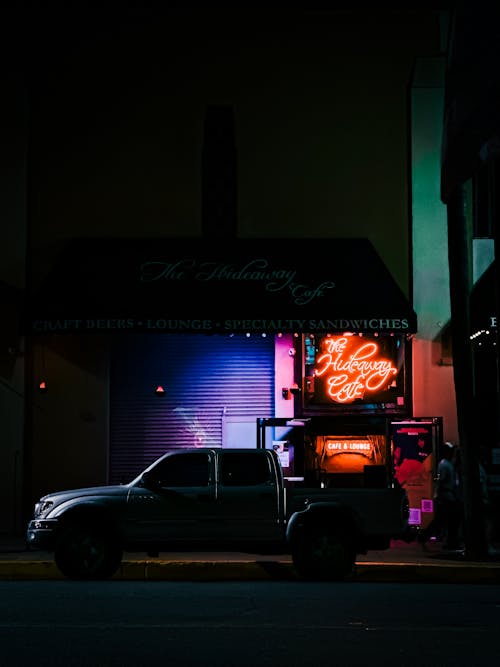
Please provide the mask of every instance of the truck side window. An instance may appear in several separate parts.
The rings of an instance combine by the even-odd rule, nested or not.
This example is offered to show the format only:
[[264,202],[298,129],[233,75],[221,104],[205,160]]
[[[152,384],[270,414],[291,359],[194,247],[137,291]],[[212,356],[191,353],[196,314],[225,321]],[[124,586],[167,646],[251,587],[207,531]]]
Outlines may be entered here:
[[255,455],[255,453],[223,453],[221,463],[221,484],[227,486],[248,486],[266,483],[270,480],[270,470],[268,460],[266,456]]
[[209,455],[202,453],[191,453],[189,454],[174,454],[161,461],[152,471],[152,473],[161,487],[175,487],[208,486],[210,476]]

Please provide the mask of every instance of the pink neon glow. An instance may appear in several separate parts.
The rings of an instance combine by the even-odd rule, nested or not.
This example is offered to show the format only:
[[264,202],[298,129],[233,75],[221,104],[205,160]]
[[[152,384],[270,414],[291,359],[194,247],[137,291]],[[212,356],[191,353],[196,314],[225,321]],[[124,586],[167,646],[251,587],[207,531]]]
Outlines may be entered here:
[[333,336],[324,340],[323,346],[326,351],[317,358],[314,372],[316,377],[325,376],[328,395],[335,401],[341,403],[349,403],[358,398],[363,398],[366,393],[373,393],[387,385],[391,377],[397,373],[397,369],[389,360],[379,356],[379,347],[377,343],[371,342],[359,344],[359,339],[355,337],[339,336]]

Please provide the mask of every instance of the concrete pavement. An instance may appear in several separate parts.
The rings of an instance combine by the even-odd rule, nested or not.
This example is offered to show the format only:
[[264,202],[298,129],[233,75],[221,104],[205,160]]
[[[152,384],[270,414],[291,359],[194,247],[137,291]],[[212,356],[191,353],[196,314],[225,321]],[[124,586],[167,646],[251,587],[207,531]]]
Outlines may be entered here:
[[[224,581],[235,580],[298,580],[289,555],[266,555],[235,552],[162,552],[158,558],[151,558],[142,553],[125,552],[120,568],[113,579],[118,580]],[[462,552],[445,552],[439,542],[429,542],[424,549],[416,542],[409,544],[395,540],[387,551],[371,551],[368,555],[358,557],[355,570],[347,580],[353,582],[435,582],[500,584],[500,549],[492,549],[487,560],[479,562],[465,560]],[[64,579],[55,566],[53,554],[49,552],[27,550],[22,538],[0,535],[0,580],[43,580]]]

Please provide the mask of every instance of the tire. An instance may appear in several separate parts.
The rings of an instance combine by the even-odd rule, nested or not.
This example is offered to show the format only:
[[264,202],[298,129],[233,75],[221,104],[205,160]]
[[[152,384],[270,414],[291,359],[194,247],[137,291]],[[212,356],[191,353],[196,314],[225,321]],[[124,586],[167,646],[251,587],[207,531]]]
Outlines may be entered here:
[[292,560],[299,577],[311,581],[336,581],[344,579],[353,572],[355,564],[355,551],[352,545],[352,541],[347,535],[329,534],[309,532],[297,539],[292,551]]
[[78,524],[74,524],[63,529],[54,553],[56,565],[63,575],[73,580],[101,580],[110,578],[117,570],[122,560],[122,550],[110,534],[103,529],[99,529]]

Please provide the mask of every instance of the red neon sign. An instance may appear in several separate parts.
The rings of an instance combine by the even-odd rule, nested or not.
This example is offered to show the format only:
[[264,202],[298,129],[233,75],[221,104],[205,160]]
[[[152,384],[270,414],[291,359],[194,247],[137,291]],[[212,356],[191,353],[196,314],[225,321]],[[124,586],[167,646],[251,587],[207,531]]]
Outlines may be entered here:
[[325,376],[326,392],[331,399],[339,403],[350,403],[357,399],[362,399],[368,394],[376,392],[389,385],[398,371],[389,359],[382,357],[379,353],[379,345],[374,342],[366,342],[355,336],[331,336],[323,340],[324,353],[317,357],[314,369],[314,376],[319,377]]

